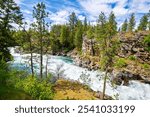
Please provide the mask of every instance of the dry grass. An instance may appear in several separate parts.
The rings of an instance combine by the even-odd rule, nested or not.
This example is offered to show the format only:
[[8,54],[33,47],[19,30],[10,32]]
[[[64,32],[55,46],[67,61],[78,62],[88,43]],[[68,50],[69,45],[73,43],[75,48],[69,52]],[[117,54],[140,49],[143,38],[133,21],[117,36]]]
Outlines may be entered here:
[[98,98],[94,97],[94,92],[88,88],[88,87],[81,84],[77,82],[74,82],[66,80],[58,80],[54,88],[55,92],[54,100],[64,100],[62,99],[67,100],[93,100]]

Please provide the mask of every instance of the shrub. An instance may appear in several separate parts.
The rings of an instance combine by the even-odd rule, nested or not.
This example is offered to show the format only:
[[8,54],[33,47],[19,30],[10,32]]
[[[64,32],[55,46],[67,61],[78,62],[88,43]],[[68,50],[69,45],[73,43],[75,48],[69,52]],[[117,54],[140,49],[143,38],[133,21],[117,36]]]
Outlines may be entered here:
[[53,99],[53,97],[52,84],[51,84],[45,80],[40,81],[36,78],[33,78],[30,76],[25,79],[20,80],[17,84],[16,82],[16,88],[22,89],[23,90],[27,93],[32,96],[33,99],[42,99],[40,100],[49,99]]
[[131,54],[128,58],[131,60],[134,60],[132,61],[136,60],[136,57],[132,55]]
[[145,37],[143,43],[144,41],[145,47],[146,45],[145,50],[150,52],[150,35],[149,35]]
[[114,67],[121,68],[127,66],[127,64],[124,58],[119,58],[114,65],[116,66]]
[[0,85],[7,85],[7,82],[10,76],[8,71],[8,67],[7,63],[3,60],[0,60]]
[[146,63],[144,63],[143,66],[144,69],[150,69],[150,65]]

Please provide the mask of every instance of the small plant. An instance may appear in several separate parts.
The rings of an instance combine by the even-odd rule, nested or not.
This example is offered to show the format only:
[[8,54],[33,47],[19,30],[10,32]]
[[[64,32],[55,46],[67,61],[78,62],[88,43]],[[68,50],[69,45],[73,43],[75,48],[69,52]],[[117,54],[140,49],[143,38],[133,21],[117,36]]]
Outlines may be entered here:
[[129,59],[135,61],[137,58],[135,56],[131,55],[128,57]]
[[52,84],[47,82],[46,80],[39,81],[37,78],[34,78],[30,76],[26,78],[21,80],[18,82],[17,82],[15,87],[18,89],[20,89],[24,91],[28,94],[32,96],[33,99],[38,99],[42,100],[47,99],[53,99],[53,95],[54,97],[52,89]]
[[117,60],[115,64],[114,63],[115,67],[120,68],[125,67],[127,64],[124,58],[121,58],[117,59]]
[[150,52],[150,35],[146,36],[143,42],[144,42],[145,48],[146,51]]
[[91,84],[91,81],[90,74],[87,74],[86,70],[85,73],[83,71],[82,74],[79,76],[81,77],[77,80],[80,80],[84,83],[82,84],[89,85]]
[[146,63],[144,63],[143,66],[144,69],[150,69],[150,65]]

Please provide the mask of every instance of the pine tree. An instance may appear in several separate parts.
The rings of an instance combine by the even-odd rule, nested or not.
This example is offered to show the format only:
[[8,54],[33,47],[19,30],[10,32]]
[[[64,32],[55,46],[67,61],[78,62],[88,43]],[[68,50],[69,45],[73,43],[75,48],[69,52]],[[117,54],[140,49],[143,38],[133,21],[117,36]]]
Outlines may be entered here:
[[69,37],[69,41],[71,48],[74,48],[75,47],[74,42],[75,44],[74,40],[75,42],[75,29],[77,25],[78,20],[76,15],[73,11],[72,13],[69,17],[69,31],[70,29]]
[[148,30],[150,30],[150,9],[147,15],[148,15]]
[[89,25],[87,32],[87,38],[90,39],[91,51],[90,53],[93,57],[95,55],[94,44],[93,45],[94,33],[94,27],[93,27]]
[[132,31],[131,32],[134,30],[136,22],[135,21],[135,17],[134,13],[132,13],[129,20],[128,27],[128,31]]
[[84,20],[83,31],[86,32],[87,30],[87,20],[86,16]]
[[77,49],[80,51],[82,47],[82,41],[83,41],[82,37],[83,33],[83,29],[81,28],[83,28],[82,23],[79,19],[77,25],[77,30],[75,34],[75,38],[74,42]]
[[148,15],[146,14],[140,19],[140,23],[138,27],[138,30],[142,30],[143,31],[147,29],[148,21]]
[[44,34],[46,30],[45,28],[47,23],[46,24],[45,18],[49,17],[48,16],[48,14],[45,10],[46,8],[44,3],[42,2],[43,3],[39,3],[34,7],[33,14],[33,18],[37,19],[36,20],[36,27],[34,28],[37,28],[38,34],[39,43],[40,49],[40,78],[43,78],[43,40]]
[[[34,32],[32,28],[32,23],[31,26],[30,26],[28,31],[26,28],[26,25],[28,25],[30,24],[28,24],[25,22],[26,23],[21,23],[20,26],[22,28],[22,32],[21,30],[22,34],[19,36],[19,40],[22,40],[22,42],[18,44],[21,44],[23,48],[25,44],[26,45],[28,46],[24,49],[28,49],[29,48],[30,55],[31,59],[30,57],[30,63],[31,69],[32,77],[34,77],[34,69],[33,65],[34,67],[33,62],[33,41],[32,43],[33,39],[32,41],[33,36],[31,36],[35,34],[33,34]],[[21,36],[23,38],[21,39],[20,38]]]
[[126,18],[123,24],[122,23],[121,31],[126,32],[127,32],[128,22]]
[[110,37],[111,39],[112,37],[112,36],[116,34],[117,32],[117,21],[116,23],[115,18],[116,18],[113,12],[111,12],[108,19],[108,25],[107,30],[108,34]]
[[8,48],[9,46],[13,46],[14,44],[14,39],[12,37],[12,29],[14,28],[12,24],[19,24],[21,22],[23,14],[22,16],[22,12],[21,14],[20,9],[17,5],[13,0],[0,0],[0,61],[3,57],[3,60],[7,61],[11,59],[10,54]]
[[67,29],[66,25],[62,25],[61,30],[60,38],[60,42],[63,47],[65,47],[67,41],[66,37],[67,39]]
[[105,30],[106,26],[106,17],[104,13],[102,12],[101,12],[98,19],[98,24],[96,28],[96,39],[97,37],[99,41],[100,39],[105,37],[105,32],[106,34]]
[[117,24],[115,20],[115,16],[113,12],[111,12],[109,16],[108,20],[107,22],[106,17],[104,13],[101,13],[99,17],[98,24],[98,26],[99,30],[98,28],[99,36],[98,34],[97,38],[99,42],[100,54],[100,68],[105,71],[104,81],[103,88],[103,94],[102,99],[104,99],[105,95],[106,86],[106,82],[108,75],[108,73],[113,64],[113,59],[115,55],[117,43],[117,40],[115,39],[113,39],[113,37],[117,32]]
[[69,17],[69,25],[72,32],[75,28],[77,24],[77,20],[78,22],[76,14],[73,12],[72,13]]

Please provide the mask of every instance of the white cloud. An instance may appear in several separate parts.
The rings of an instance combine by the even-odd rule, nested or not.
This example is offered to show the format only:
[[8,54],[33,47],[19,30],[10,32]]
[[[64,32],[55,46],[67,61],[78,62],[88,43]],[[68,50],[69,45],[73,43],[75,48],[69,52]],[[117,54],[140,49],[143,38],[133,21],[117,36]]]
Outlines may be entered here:
[[[112,10],[114,12],[116,17],[117,17],[118,26],[120,26],[125,19],[129,17],[131,13],[135,13],[136,15],[136,20],[139,20],[137,21],[138,23],[140,18],[138,14],[140,13],[144,14],[142,13],[147,13],[150,7],[150,4],[148,4],[149,0],[78,0],[79,3],[86,14],[88,14],[88,19],[90,19],[90,21],[96,21],[101,11],[105,13],[107,17],[108,15]],[[114,3],[115,3],[115,5],[112,9],[111,4]]]
[[81,12],[76,9],[72,7],[67,7],[65,8],[60,10],[56,12],[55,13],[51,12],[49,17],[50,19],[51,21],[52,19],[52,24],[64,24],[68,22],[68,18],[69,16],[72,12],[75,12],[78,17],[79,14],[79,18],[82,20],[81,14],[80,16],[79,13]]
[[101,11],[106,12],[107,13],[111,11],[110,7],[106,4],[103,3],[105,2],[103,2],[99,0],[100,1],[96,0],[98,1],[92,0],[78,0],[80,4],[86,12],[87,12],[91,15],[94,16],[98,16]]
[[145,3],[150,1],[148,0],[133,0],[130,4],[130,13],[134,12],[135,13],[147,13],[150,8],[150,4]]
[[69,12],[66,10],[62,10],[60,11],[59,11],[55,13],[51,13],[49,17],[51,21],[52,19],[53,23],[54,24],[63,24],[67,22],[67,19],[69,15]]
[[24,0],[14,0],[15,2],[15,3],[19,4]]
[[24,13],[27,14],[32,14],[32,11],[25,9],[21,11]]
[[85,16],[81,15],[78,15],[78,19],[82,21],[85,19]]

